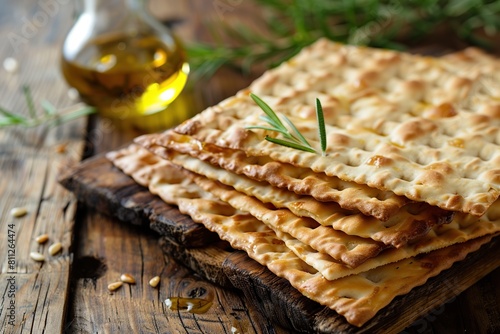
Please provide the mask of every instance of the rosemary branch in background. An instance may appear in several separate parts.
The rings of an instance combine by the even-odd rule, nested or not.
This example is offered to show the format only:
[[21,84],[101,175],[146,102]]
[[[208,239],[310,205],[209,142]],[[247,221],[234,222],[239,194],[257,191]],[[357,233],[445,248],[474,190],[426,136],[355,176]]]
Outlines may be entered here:
[[44,124],[51,126],[58,125],[96,112],[95,108],[83,104],[79,104],[60,111],[55,108],[51,103],[45,100],[41,102],[41,105],[43,113],[39,115],[36,110],[31,92],[28,86],[23,86],[23,92],[28,110],[28,116],[24,116],[20,114],[9,111],[2,107],[0,107],[0,128],[10,126],[35,127]]
[[[497,36],[500,29],[500,1],[492,0],[286,0],[248,0],[246,1],[229,1],[226,8],[232,3],[235,7],[252,2],[258,6],[263,18],[257,24],[260,28],[241,24],[227,24],[226,20],[237,7],[227,11],[215,21],[206,23],[212,32],[213,44],[202,43],[187,45],[190,64],[194,74],[199,77],[210,77],[222,66],[227,65],[236,67],[248,73],[255,64],[268,68],[273,67],[294,56],[304,47],[309,45],[322,37],[335,41],[349,44],[398,49],[405,49],[408,44],[415,44],[420,39],[444,30],[449,32],[447,39],[457,38],[467,44],[488,48],[489,44],[487,39]],[[59,111],[47,101],[42,102],[43,115],[37,114],[28,88],[24,88],[24,93],[28,107],[29,118],[0,107],[0,127],[13,126],[33,127],[45,123],[55,125],[96,112],[93,108],[79,105],[63,111]],[[221,2],[215,1],[214,6]]]
[[[317,150],[313,148],[304,136],[300,132],[297,128],[285,114],[283,118],[290,128],[292,132],[283,124],[278,116],[266,102],[254,94],[249,94],[254,101],[263,111],[265,115],[258,117],[262,120],[269,124],[270,127],[257,125],[253,126],[246,126],[245,129],[259,129],[281,133],[286,139],[282,139],[266,136],[265,139],[270,142],[287,147],[312,153],[317,153],[319,154]],[[318,133],[320,141],[321,151],[322,156],[326,155],[327,142],[326,133],[323,110],[319,99],[316,99],[316,112],[318,124]]]
[[[445,30],[451,35],[446,38],[455,38],[467,44],[487,48],[489,44],[485,37],[492,37],[497,35],[500,28],[500,1],[490,0],[411,0],[404,1],[387,0],[249,0],[259,5],[264,17],[258,25],[264,25],[263,29],[258,30],[247,25],[237,24],[228,24],[220,17],[216,20],[207,23],[212,32],[213,44],[188,44],[188,54],[196,75],[208,77],[212,75],[223,65],[235,66],[247,72],[255,63],[272,67],[292,57],[305,46],[309,45],[321,37],[344,43],[394,49],[405,49],[408,44],[415,44],[418,40]],[[228,9],[224,14],[229,20],[232,11]]]

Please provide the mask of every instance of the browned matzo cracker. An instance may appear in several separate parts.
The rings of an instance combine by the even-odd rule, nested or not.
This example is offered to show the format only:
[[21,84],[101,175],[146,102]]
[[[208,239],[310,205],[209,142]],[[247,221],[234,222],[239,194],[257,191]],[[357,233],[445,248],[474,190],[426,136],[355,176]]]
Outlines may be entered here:
[[[340,254],[334,257],[318,251],[306,243],[295,238],[279,229],[279,225],[273,224],[268,225],[273,230],[297,256],[320,272],[326,278],[330,280],[339,278],[343,276],[361,272],[417,255],[489,234],[500,231],[500,202],[496,202],[489,210],[487,214],[480,218],[461,213],[449,224],[434,227],[426,237],[399,249],[387,249],[376,256],[370,256],[356,240],[347,238],[335,241],[336,251],[340,252],[345,250],[346,245],[355,250],[346,256],[355,259],[359,262],[364,261],[353,268],[345,265],[339,258]],[[115,164],[121,168],[125,168],[127,172],[143,184],[147,185],[167,201],[175,201],[170,198],[178,193],[172,192],[168,183],[155,181],[171,179],[174,175],[182,174],[186,177],[178,178],[185,182],[189,179],[193,180],[208,193],[212,192],[216,197],[226,190],[215,182],[185,171],[170,172],[174,168],[170,163],[136,146],[131,146],[126,153],[121,153],[122,158],[114,158]],[[257,217],[261,217],[266,213],[272,213],[269,208],[261,207],[258,202],[246,200],[246,195],[230,192],[219,198],[226,199],[235,196],[230,202],[244,213],[253,212]],[[155,182],[144,181],[143,175],[147,175]],[[283,219],[295,219],[290,214]],[[256,207],[251,210],[248,209],[248,205]],[[171,182],[177,183],[176,177]],[[155,186],[158,182],[159,186]]]
[[[456,261],[463,259],[468,253],[477,249],[491,239],[491,235],[448,247],[414,258],[410,258],[374,269],[335,280],[328,280],[315,269],[298,258],[274,232],[252,216],[238,211],[227,204],[218,200],[187,180],[179,168],[166,161],[152,155],[146,151],[132,146],[123,150],[107,155],[116,166],[123,169],[141,184],[149,186],[152,192],[158,194],[169,203],[178,205],[180,210],[218,234],[224,239],[229,241],[234,248],[245,250],[249,256],[266,266],[277,275],[286,279],[304,295],[336,311],[347,319],[352,325],[361,326],[398,295],[406,293],[416,286],[423,284],[430,277],[449,267]],[[490,218],[500,218],[495,211]]]
[[[304,50],[293,59],[266,73],[247,89],[190,119],[176,128],[177,132],[190,135],[199,141],[245,151],[248,156],[264,156],[279,161],[384,190],[388,190],[416,201],[422,201],[446,209],[481,215],[498,198],[500,190],[500,122],[497,90],[485,88],[485,79],[492,86],[499,86],[500,77],[490,73],[491,67],[470,67],[464,62],[406,54],[393,51],[347,46],[321,40]],[[313,112],[314,99],[319,98],[324,105],[328,145],[326,156],[295,150],[265,141],[265,135],[277,135],[263,130],[246,130],[247,125],[266,125],[259,117],[263,113],[248,96],[251,91],[259,96],[279,113],[286,114],[312,144],[318,148],[317,127]]]
[[166,133],[141,136],[134,141],[149,149],[157,145],[164,146],[176,151],[190,155],[206,162],[238,174],[242,174],[252,179],[267,182],[276,187],[286,189],[301,195],[309,195],[319,201],[329,202],[333,201],[338,203],[343,208],[350,210],[356,210],[366,215],[373,216],[385,222],[403,206],[411,201],[390,191],[383,191],[353,182],[344,181],[336,177],[327,176],[323,173],[316,173],[308,168],[302,168],[272,160],[268,157],[248,157],[244,151],[221,147],[208,143],[201,142],[190,136],[178,134],[172,131],[166,131]]
[[450,222],[453,217],[453,212],[446,211],[429,205],[425,203],[408,203],[386,221],[381,221],[358,212],[343,209],[335,202],[320,202],[309,196],[301,196],[287,190],[274,187],[269,184],[253,180],[216,167],[192,157],[160,146],[154,146],[148,145],[148,149],[157,155],[167,159],[180,166],[195,173],[203,175],[212,180],[217,180],[226,185],[230,186],[247,195],[255,197],[262,202],[273,204],[276,208],[287,208],[297,216],[311,218],[322,225],[331,227],[349,234],[372,239],[396,247],[401,247],[411,240],[426,234],[435,225]]

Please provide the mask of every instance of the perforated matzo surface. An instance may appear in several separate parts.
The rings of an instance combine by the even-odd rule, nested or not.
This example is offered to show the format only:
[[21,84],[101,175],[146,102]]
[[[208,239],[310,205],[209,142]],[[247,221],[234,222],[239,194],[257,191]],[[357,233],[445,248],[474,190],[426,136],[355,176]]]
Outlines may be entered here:
[[[498,198],[500,186],[500,107],[498,89],[488,89],[500,84],[499,76],[491,73],[491,68],[496,66],[493,60],[486,66],[471,66],[470,62],[464,62],[411,55],[392,51],[345,46],[322,40],[303,51],[293,59],[277,68],[266,73],[245,90],[196,116],[176,128],[179,133],[188,134],[203,142],[244,150],[248,155],[268,156],[276,160],[364,184],[444,208],[480,215]],[[326,157],[294,150],[264,141],[265,134],[276,135],[258,130],[245,130],[245,126],[259,124],[264,125],[259,117],[263,113],[248,96],[249,91],[259,95],[277,111],[286,114],[314,145],[318,146],[313,106],[315,98],[320,98],[324,107],[327,126],[328,148]]]

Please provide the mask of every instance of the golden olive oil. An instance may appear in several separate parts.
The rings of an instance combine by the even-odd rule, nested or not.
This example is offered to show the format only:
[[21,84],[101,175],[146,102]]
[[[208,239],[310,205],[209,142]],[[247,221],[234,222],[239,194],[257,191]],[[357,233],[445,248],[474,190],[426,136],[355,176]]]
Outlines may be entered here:
[[213,302],[209,300],[198,298],[190,298],[173,297],[165,299],[165,302],[168,308],[172,310],[186,311],[191,313],[198,314],[202,314],[207,312],[212,307]]
[[173,43],[176,48],[169,47],[156,36],[149,35],[113,34],[100,36],[87,42],[72,58],[63,54],[62,65],[62,70],[67,82],[77,90],[85,102],[97,107],[100,113],[105,116],[114,118],[125,119],[154,114],[165,109],[179,94],[183,89],[186,83],[189,71],[184,52],[179,43]]

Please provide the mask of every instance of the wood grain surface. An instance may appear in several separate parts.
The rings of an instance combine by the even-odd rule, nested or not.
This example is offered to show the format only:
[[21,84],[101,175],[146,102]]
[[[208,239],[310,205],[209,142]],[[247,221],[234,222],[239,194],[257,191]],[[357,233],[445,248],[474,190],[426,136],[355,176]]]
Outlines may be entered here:
[[[76,198],[56,182],[58,175],[85,158],[120,147],[147,130],[134,124],[121,124],[94,116],[54,127],[0,129],[0,292],[0,333],[231,333],[232,327],[241,333],[285,333],[294,332],[275,325],[258,306],[247,302],[241,291],[210,283],[186,268],[187,258],[179,262],[164,253],[166,245],[176,245],[158,239],[158,233],[136,225],[123,223],[77,203]],[[59,67],[61,43],[73,20],[73,1],[61,0],[22,1],[6,0],[0,2],[0,61],[10,57],[17,60],[19,67],[13,74],[0,67],[0,107],[27,115],[27,110],[21,87],[29,84],[37,107],[45,98],[60,109],[77,103],[69,95]],[[500,269],[496,270],[464,292],[418,320],[404,331],[411,333],[499,333]],[[176,23],[174,30],[186,41],[207,39],[208,31],[204,23],[207,18],[237,22],[259,22],[261,14],[252,1],[223,1],[230,10],[221,15],[214,10],[219,1],[191,0],[150,0],[151,11],[165,22]],[[172,109],[195,113],[247,86],[252,79],[226,68],[209,82],[190,83]],[[170,297],[194,297],[213,298],[213,305],[207,313],[201,315],[167,309],[163,301]],[[127,270],[138,282],[134,285],[125,285],[111,294],[106,287]],[[192,264],[218,258],[213,250],[199,248]],[[48,247],[57,240],[63,244],[63,251],[55,256],[48,256]],[[29,214],[20,218],[11,217],[10,210],[15,207],[26,207]],[[33,251],[42,252],[47,257],[44,263],[34,262],[28,255]],[[161,275],[159,288],[151,288],[146,282],[154,275]],[[39,245],[34,238],[46,232],[50,239],[46,244]],[[162,120],[152,117],[145,125],[168,126]],[[217,267],[212,265],[212,280],[219,280]]]
[[[86,120],[82,119],[69,123],[65,127],[52,128],[42,127],[34,129],[0,129],[0,256],[1,262],[0,285],[0,326],[2,333],[40,333],[44,331],[56,333],[63,331],[68,304],[70,273],[74,254],[71,250],[77,203],[73,195],[64,190],[56,181],[59,168],[80,162],[85,145]],[[61,8],[60,13],[44,26],[37,27],[28,33],[21,18],[31,19],[39,8],[10,1],[0,4],[0,60],[10,57],[17,59],[20,68],[14,74],[1,69],[0,106],[27,115],[27,108],[21,92],[22,84],[30,85],[35,100],[46,99],[60,108],[73,104],[67,96],[67,88],[61,79],[56,63],[59,56],[59,50],[54,42],[54,26],[70,24],[69,12]],[[63,246],[62,252],[53,257],[48,254],[48,247],[55,242],[61,242]],[[28,212],[25,217],[15,218],[10,215],[10,209],[23,206]],[[47,260],[42,263],[33,261],[29,256],[32,251],[43,253]],[[49,234],[49,241],[41,246],[34,240],[40,234]],[[13,35],[20,38],[17,43],[10,42]]]

